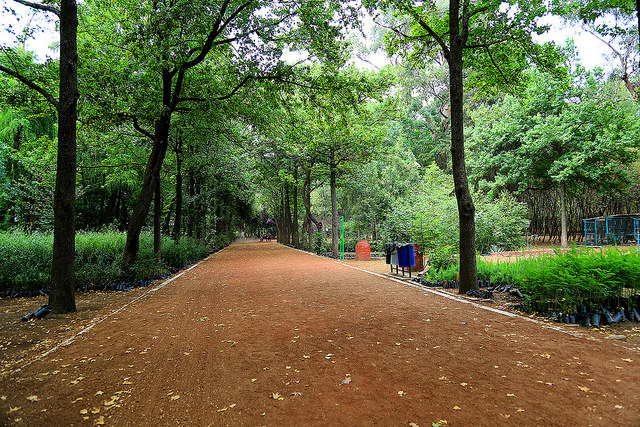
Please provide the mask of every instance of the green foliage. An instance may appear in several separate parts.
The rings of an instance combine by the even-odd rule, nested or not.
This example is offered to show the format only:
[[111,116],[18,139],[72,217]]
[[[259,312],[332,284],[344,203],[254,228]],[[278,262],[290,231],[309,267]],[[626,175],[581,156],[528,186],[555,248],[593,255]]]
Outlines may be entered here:
[[602,252],[579,250],[574,247],[570,251],[521,260],[509,263],[492,263],[479,260],[478,265],[479,278],[488,279],[495,283],[506,282],[516,284],[522,292],[526,294],[529,308],[535,311],[544,312],[550,309],[556,311],[576,311],[583,306],[597,308],[606,304],[609,299],[621,296],[624,288],[640,289],[640,257],[636,251],[621,251],[615,248]]
[[530,222],[526,219],[527,209],[524,204],[517,202],[515,198],[504,191],[499,197],[493,200],[481,195],[476,195],[476,248],[479,253],[491,253],[495,247],[501,250],[514,250],[522,247],[524,243],[523,234],[524,230]]
[[[153,235],[144,232],[141,237],[139,259],[127,273],[121,270],[121,260],[126,237],[123,233],[111,232],[86,232],[76,234],[76,253],[75,270],[77,286],[101,284],[111,281],[148,279],[170,270],[178,269],[205,257],[210,251],[197,241],[186,237],[181,239],[179,245],[167,238],[162,239],[163,257],[160,262],[153,257]],[[51,234],[11,232],[13,233],[0,233],[0,290],[17,288],[24,289],[40,289],[49,287],[53,238]]]
[[322,233],[320,232],[316,232],[314,233],[313,234],[313,249],[316,254],[324,254],[325,250],[325,240]]
[[568,191],[577,194],[588,187],[603,191],[615,190],[628,184],[628,175],[623,166],[628,165],[636,158],[640,129],[634,117],[619,107],[614,100],[600,96],[605,91],[597,76],[592,73],[580,72],[574,77],[581,80],[581,86],[577,88],[565,81],[555,80],[535,70],[530,70],[528,74],[528,85],[522,96],[517,98],[509,96],[495,105],[477,110],[474,115],[475,125],[469,142],[471,181],[477,183],[481,189],[497,192],[503,189],[520,192],[552,185],[558,187],[566,185]]
[[53,239],[52,235],[39,233],[27,234],[19,232],[0,233],[0,289],[25,288],[43,288],[48,286],[50,276]]
[[[423,171],[424,175],[418,187],[405,197],[395,200],[383,226],[383,239],[387,241],[398,241],[416,243],[424,249],[429,265],[437,270],[448,267],[454,262],[453,255],[458,249],[458,238],[457,207],[455,198],[452,193],[453,185],[451,177],[433,165],[428,169]],[[521,247],[524,228],[528,225],[526,207],[507,193],[502,193],[495,199],[477,192],[474,198],[476,205],[476,244],[479,251],[486,252],[495,247],[511,250]]]

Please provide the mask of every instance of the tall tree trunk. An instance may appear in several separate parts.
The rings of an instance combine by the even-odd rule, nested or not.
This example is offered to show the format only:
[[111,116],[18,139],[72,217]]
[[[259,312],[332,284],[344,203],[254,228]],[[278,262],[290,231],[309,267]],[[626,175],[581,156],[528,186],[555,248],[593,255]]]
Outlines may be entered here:
[[175,220],[173,232],[173,240],[177,243],[179,243],[181,232],[182,222],[183,200],[183,194],[182,189],[183,185],[182,166],[181,145],[181,141],[182,140],[178,141],[179,147],[176,151],[176,185],[175,189],[176,197],[176,207]]
[[194,229],[195,203],[195,183],[194,174],[192,169],[188,169],[188,186],[189,202],[187,224],[187,236],[191,238],[193,237]]
[[561,211],[561,247],[564,248],[568,247],[567,225],[566,210],[566,184],[563,182],[561,185],[561,193],[560,197]]
[[202,233],[204,226],[204,213],[202,199],[201,195],[202,195],[201,185],[199,180],[194,180],[195,206],[195,219],[194,217],[195,225],[195,238],[199,240],[202,238]]
[[287,244],[291,244],[291,238],[292,224],[291,211],[290,194],[289,189],[290,185],[287,181],[284,186],[285,188],[284,208],[283,217],[283,223],[285,231],[285,236],[283,236],[283,243]]
[[116,206],[118,195],[118,190],[110,194],[106,202],[106,205],[103,213],[102,220],[102,225],[108,226],[113,222],[114,216],[114,211]]
[[155,131],[154,142],[151,154],[146,165],[142,188],[129,221],[127,232],[127,239],[123,256],[122,267],[126,269],[137,260],[139,248],[139,237],[147,217],[153,197],[156,186],[156,182],[159,180],[160,172],[168,146],[168,138],[171,114],[165,111],[155,123]]
[[475,208],[469,190],[465,161],[464,144],[463,99],[463,47],[465,42],[460,32],[460,0],[450,0],[449,19],[450,41],[450,49],[448,61],[450,76],[451,133],[451,143],[452,165],[455,190],[459,215],[460,235],[460,265],[459,269],[460,277],[459,293],[464,294],[471,289],[478,289],[475,241]]
[[175,200],[170,203],[167,214],[166,214],[162,231],[162,234],[166,235],[170,235],[170,230],[171,218],[173,214],[174,204],[175,206]]
[[299,247],[299,237],[298,214],[298,168],[297,164],[294,168],[294,173],[293,196],[293,208],[292,231],[292,243],[294,247]]
[[168,147],[168,142],[172,110],[170,106],[172,101],[173,79],[174,73],[165,68],[162,72],[162,95],[163,111],[154,123],[153,144],[152,150],[146,165],[141,191],[136,202],[127,230],[127,240],[125,246],[122,263],[123,269],[127,270],[137,259],[139,248],[139,240],[140,234],[148,215],[156,186],[156,182],[160,177],[160,173]]
[[162,210],[161,195],[161,191],[160,178],[156,182],[155,190],[154,209],[154,257],[159,260],[161,257],[161,224]]
[[[17,160],[9,159],[8,160],[10,167],[10,176],[12,180],[11,185],[13,186],[17,185],[19,176],[19,164]],[[10,217],[9,224],[17,224],[17,204],[15,198],[11,197],[7,200],[8,204],[8,212],[10,213]],[[20,152],[20,146],[22,131],[22,127],[19,127],[14,137],[13,148],[17,154]]]
[[303,203],[305,207],[306,215],[305,215],[308,222],[308,229],[309,249],[312,250],[313,248],[313,241],[312,234],[313,236],[312,224],[316,224],[315,225],[318,231],[322,233],[322,222],[317,219],[311,212],[311,168],[309,167],[305,173],[305,180],[303,184]]
[[331,197],[332,219],[332,252],[335,257],[339,256],[339,223],[337,203],[336,184],[337,169],[335,161],[335,154],[332,149],[330,160],[330,187]]
[[77,24],[77,5],[75,0],[62,0],[60,6],[60,82],[58,112],[58,149],[56,179],[54,195],[54,234],[50,292],[48,302],[53,313],[76,312],[75,295],[75,278],[74,274],[75,254],[76,142],[77,102],[78,97],[77,76]]

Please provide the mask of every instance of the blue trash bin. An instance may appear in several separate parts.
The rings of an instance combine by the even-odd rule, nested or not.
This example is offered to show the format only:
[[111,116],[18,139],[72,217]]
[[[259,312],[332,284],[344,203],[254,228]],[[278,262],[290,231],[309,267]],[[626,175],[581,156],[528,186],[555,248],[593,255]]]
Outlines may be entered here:
[[415,265],[415,260],[414,249],[412,245],[401,246],[397,251],[398,255],[398,266],[402,268],[409,268]]

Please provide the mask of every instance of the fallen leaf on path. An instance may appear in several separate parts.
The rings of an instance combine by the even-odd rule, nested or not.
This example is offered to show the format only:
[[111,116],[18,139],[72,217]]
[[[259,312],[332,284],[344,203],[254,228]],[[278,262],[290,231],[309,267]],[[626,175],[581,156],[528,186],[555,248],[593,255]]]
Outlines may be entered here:
[[33,396],[28,396],[26,399],[32,402],[36,402],[40,400],[36,395],[31,395]]
[[171,400],[176,400],[180,398],[180,395],[173,395],[172,397],[171,395]]
[[80,414],[83,415],[84,415],[88,414],[88,410],[86,409],[82,409],[81,411],[80,409]]
[[401,396],[407,395],[406,394],[406,392],[402,391],[398,391],[398,395]]
[[584,392],[588,392],[591,390],[587,387],[583,386],[578,386],[579,389]]
[[459,384],[462,386],[466,386],[469,384],[465,382],[463,382]]
[[75,403],[81,400],[84,400],[82,399],[84,398],[80,397],[74,400],[70,402],[72,403]]
[[252,378],[251,381],[251,382],[255,382],[258,380],[256,378]]
[[283,397],[277,392],[271,394],[271,398],[275,400],[284,400],[284,397]]
[[0,400],[1,400],[5,401],[7,398],[7,396],[0,396]]
[[96,407],[93,407],[91,411],[92,414],[96,414],[100,412],[100,408]]
[[516,397],[514,393],[507,393],[507,396],[510,397]]
[[9,412],[8,410],[8,414],[18,411],[22,408],[20,407],[10,407]]
[[453,409],[455,410],[459,410],[462,409],[458,406],[454,406]]
[[105,423],[104,416],[100,416],[96,421],[95,424],[98,425],[105,425]]
[[630,363],[632,362],[632,359],[628,358],[623,358],[622,360]]
[[105,394],[104,393],[103,391],[97,391],[95,394],[96,396],[101,395]]
[[347,378],[343,380],[342,380],[341,384],[349,384],[351,382],[351,378]]
[[542,354],[539,356],[547,358],[548,360],[551,356],[551,355],[547,353],[543,354]]
[[232,409],[236,406],[235,402],[234,404],[232,404],[228,406],[217,410],[217,412],[224,412],[228,410],[228,409]]

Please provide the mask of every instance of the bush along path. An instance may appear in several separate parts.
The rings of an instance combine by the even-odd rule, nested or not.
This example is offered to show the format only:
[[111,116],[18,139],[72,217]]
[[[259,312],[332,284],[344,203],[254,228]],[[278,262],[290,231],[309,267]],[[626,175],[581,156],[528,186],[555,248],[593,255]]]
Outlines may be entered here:
[[359,271],[329,260],[273,243],[236,243],[132,303],[74,338],[73,342],[0,379],[0,424],[31,425],[75,424],[141,425],[356,425],[378,423],[382,425],[518,425],[638,425],[640,421],[640,353],[608,341],[587,340],[513,315],[508,316]]
[[[519,259],[513,262],[487,262],[480,260],[478,264],[479,290],[469,291],[467,295],[480,298],[492,298],[495,292],[506,293],[520,300],[511,307],[524,312],[545,316],[559,323],[578,324],[585,327],[617,324],[621,322],[640,322],[640,256],[636,250],[621,250],[614,248],[596,250],[574,247],[569,250],[556,250],[552,253],[533,258]],[[427,278],[414,278],[416,282],[426,287],[459,288],[458,282],[454,280],[457,273],[457,265],[452,265],[449,269],[430,272]]]
[[[162,260],[155,259],[153,252],[153,237],[148,233],[141,235],[141,247],[138,261],[127,271],[122,270],[121,264],[126,238],[125,233],[111,232],[87,232],[76,234],[76,255],[75,266],[76,290],[81,292],[98,291],[127,291],[140,287],[146,287],[155,280],[164,278],[207,256],[210,251],[197,240],[185,237],[177,245],[172,239],[162,238]],[[0,298],[30,298],[47,295],[49,291],[47,287],[50,281],[51,257],[53,236],[49,234],[10,232],[0,232]]]

